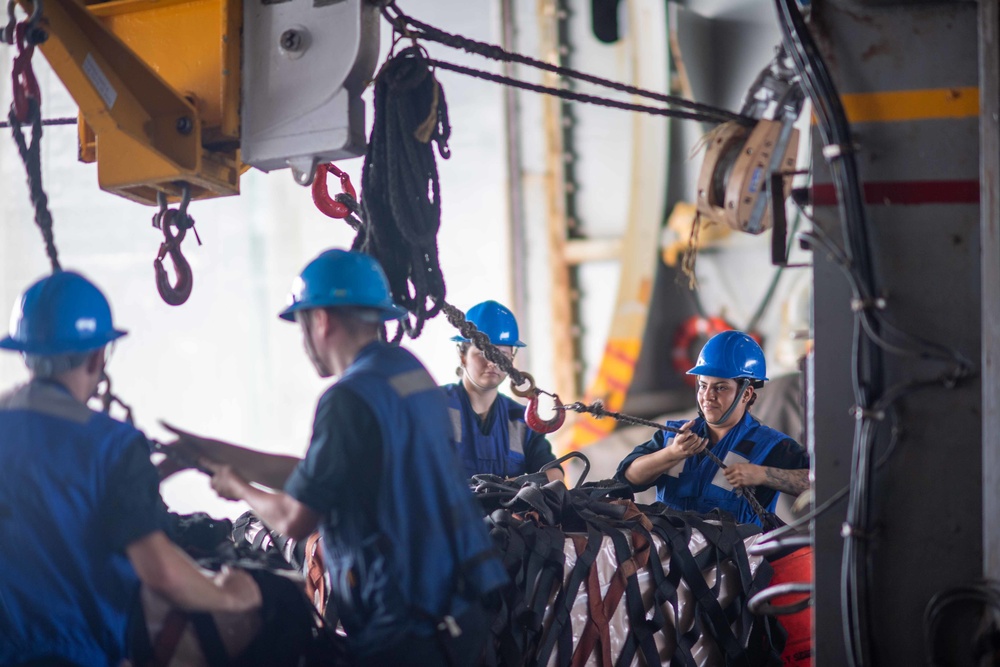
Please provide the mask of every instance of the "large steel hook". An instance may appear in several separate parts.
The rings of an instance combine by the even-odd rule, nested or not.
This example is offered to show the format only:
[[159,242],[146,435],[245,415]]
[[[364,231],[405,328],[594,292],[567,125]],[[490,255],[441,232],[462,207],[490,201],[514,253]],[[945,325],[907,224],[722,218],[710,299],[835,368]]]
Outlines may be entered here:
[[[159,212],[153,217],[153,225],[162,231],[164,238],[154,263],[157,290],[162,298],[168,305],[177,306],[183,304],[190,296],[193,286],[193,276],[191,267],[181,251],[180,245],[185,237],[188,228],[193,228],[194,220],[187,215],[186,209],[190,199],[190,187],[184,184],[182,199],[179,209],[167,209],[165,193],[158,193]],[[172,284],[162,260],[169,254],[176,277],[176,284]]]
[[566,415],[566,411],[561,409],[563,405],[556,394],[550,394],[554,401],[554,408],[555,414],[550,420],[544,420],[539,417],[538,412],[538,399],[541,392],[537,390],[529,400],[525,415],[525,421],[528,427],[539,433],[546,434],[556,431],[563,425]]
[[[518,386],[511,381],[511,392],[518,397],[528,399],[528,404],[525,415],[525,421],[529,428],[539,433],[545,434],[553,432],[561,427],[565,420],[566,412],[558,396],[537,388],[533,376],[529,373],[521,371],[522,381]],[[549,420],[542,420],[538,414],[538,399],[542,392],[553,397],[554,403],[555,416]]]

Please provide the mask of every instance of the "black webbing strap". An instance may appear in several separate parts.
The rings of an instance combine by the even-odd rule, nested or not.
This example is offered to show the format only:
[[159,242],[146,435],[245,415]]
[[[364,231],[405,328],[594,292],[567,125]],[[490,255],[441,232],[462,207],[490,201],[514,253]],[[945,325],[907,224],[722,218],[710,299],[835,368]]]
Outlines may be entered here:
[[269,536],[269,532],[265,526],[261,524],[259,529],[254,538],[252,542],[252,548],[255,550],[261,550],[265,538]]
[[225,667],[232,663],[226,649],[213,616],[209,613],[197,612],[199,613],[189,613],[189,617],[199,641],[200,647],[205,657],[207,664],[213,667]]
[[[669,621],[664,614],[662,608],[663,604],[669,602],[673,611],[674,643],[671,665],[681,665],[685,667],[695,667],[697,663],[692,653],[693,639],[685,642],[679,628],[679,607],[677,593],[677,585],[680,579],[680,568],[675,568],[669,577],[665,572],[652,533],[640,524],[633,529],[642,533],[650,544],[651,553],[647,566],[650,574],[653,597],[651,609],[652,617],[642,621],[650,626],[652,632],[660,631],[666,634]],[[617,667],[627,667],[631,664],[638,647],[638,640],[634,632],[630,632],[616,662]]]
[[494,650],[488,650],[486,656],[487,665],[505,664],[523,664],[524,648],[523,637],[514,631],[511,620],[515,618],[515,610],[522,607],[525,594],[524,569],[525,558],[528,548],[524,537],[518,529],[519,523],[508,510],[496,510],[491,515],[491,538],[503,554],[503,565],[511,579],[501,598],[501,607],[496,616],[491,630]]
[[719,522],[720,526],[714,526],[699,518],[692,518],[690,522],[712,541],[716,551],[736,565],[740,581],[740,589],[726,609],[727,617],[731,623],[739,619],[740,635],[738,639],[741,646],[747,646],[756,617],[749,610],[748,603],[755,585],[760,586],[759,582],[764,581],[764,585],[770,581],[771,570],[766,561],[761,560],[762,570],[759,566],[755,577],[751,570],[744,539],[760,532],[759,528],[753,524],[737,524],[728,513],[718,512],[713,515]]
[[524,656],[532,654],[541,634],[544,611],[557,576],[561,577],[564,565],[563,542],[562,533],[558,528],[538,526],[531,520],[521,520],[515,515],[506,527],[512,541],[520,539],[523,543],[520,562],[511,567],[514,584],[507,601],[510,623],[505,627],[498,625],[502,664],[521,664],[513,661],[520,653],[522,663]]
[[246,533],[252,518],[254,518],[252,511],[245,512],[236,519],[233,524],[232,536],[235,543],[239,545],[244,543],[246,540]]
[[[642,532],[636,531],[637,527],[642,528],[640,518],[630,518],[619,524],[612,523],[596,515],[586,517],[601,530],[610,536],[614,545],[618,567],[617,575],[625,578],[625,600],[630,629],[629,636],[637,640],[647,664],[659,664],[660,660],[653,635],[646,619],[646,612],[638,582],[638,570],[640,565],[648,565],[649,559],[658,559],[658,554],[653,553],[653,542],[647,539],[646,553],[642,563],[637,562],[638,555],[622,530],[628,530],[642,537]],[[624,566],[630,560],[635,564],[626,575]],[[609,619],[614,612],[614,608],[604,607]]]
[[[588,524],[587,529],[586,546],[582,551],[577,547],[577,559],[564,585],[557,596],[553,605],[553,615],[548,631],[537,652],[537,663],[541,665],[547,664],[558,639],[560,643],[558,666],[569,666],[572,656],[572,629],[570,618],[572,609],[580,588],[594,563],[603,539],[601,533],[593,526]],[[564,653],[566,629],[569,631],[570,651],[568,655]]]
[[565,564],[564,546],[565,542],[564,534],[559,528],[551,526],[537,526],[537,539],[535,552],[540,558],[532,558],[533,562],[527,573],[527,580],[534,583],[531,589],[529,622],[533,632],[535,641],[540,638],[545,610],[549,603],[554,586],[561,585]]
[[[697,561],[690,551],[687,538],[674,522],[684,523],[686,518],[664,513],[649,516],[658,535],[671,544],[671,568],[680,567],[683,579],[688,585],[695,599],[697,614],[707,625],[710,632],[726,656],[726,665],[748,665],[744,649],[739,643],[730,626],[727,616],[713,591],[707,584]],[[716,549],[709,540],[709,546],[702,552]]]

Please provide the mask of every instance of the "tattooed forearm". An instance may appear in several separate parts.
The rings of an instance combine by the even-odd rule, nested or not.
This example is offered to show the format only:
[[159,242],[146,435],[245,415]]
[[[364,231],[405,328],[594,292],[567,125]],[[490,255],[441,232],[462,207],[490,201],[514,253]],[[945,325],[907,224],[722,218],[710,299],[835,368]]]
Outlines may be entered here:
[[765,467],[765,473],[766,477],[765,486],[776,490],[794,495],[798,495],[805,491],[809,488],[808,469],[790,470],[771,467]]

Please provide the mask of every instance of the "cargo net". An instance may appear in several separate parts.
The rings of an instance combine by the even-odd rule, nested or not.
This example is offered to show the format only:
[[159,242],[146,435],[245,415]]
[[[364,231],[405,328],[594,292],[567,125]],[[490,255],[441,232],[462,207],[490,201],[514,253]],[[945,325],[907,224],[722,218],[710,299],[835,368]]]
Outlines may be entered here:
[[773,570],[766,559],[749,555],[747,549],[762,537],[756,524],[737,524],[728,513],[701,515],[673,510],[660,503],[642,506],[633,502],[630,487],[611,480],[581,484],[571,490],[536,473],[512,480],[483,475],[472,477],[472,484],[512,583],[503,591],[484,665],[542,665],[581,667],[585,665],[781,665],[786,633],[775,618],[751,614],[747,601],[770,583]]

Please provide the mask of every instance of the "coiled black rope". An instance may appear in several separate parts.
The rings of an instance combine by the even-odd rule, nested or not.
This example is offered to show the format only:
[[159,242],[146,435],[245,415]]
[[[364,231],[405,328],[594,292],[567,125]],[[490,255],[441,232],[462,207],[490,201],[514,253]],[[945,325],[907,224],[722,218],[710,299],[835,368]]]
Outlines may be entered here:
[[362,208],[367,224],[362,225],[352,247],[376,258],[385,270],[394,301],[411,313],[396,333],[393,342],[399,342],[404,332],[412,338],[419,336],[425,322],[439,312],[447,291],[438,258],[437,234],[440,224],[440,189],[433,144],[443,159],[451,157],[447,144],[450,132],[445,96],[422,49],[411,45],[385,62],[375,79],[373,127],[362,173]]

